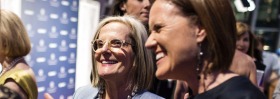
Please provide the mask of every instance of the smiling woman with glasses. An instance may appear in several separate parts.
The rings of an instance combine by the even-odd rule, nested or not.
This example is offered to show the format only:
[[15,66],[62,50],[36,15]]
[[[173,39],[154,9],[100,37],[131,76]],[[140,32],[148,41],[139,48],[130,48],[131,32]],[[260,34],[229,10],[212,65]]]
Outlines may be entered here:
[[127,16],[115,16],[106,18],[99,23],[97,30],[91,44],[92,48],[93,72],[93,78],[92,85],[82,87],[77,90],[74,95],[74,99],[125,99],[160,99],[163,98],[147,91],[152,82],[153,78],[153,73],[154,69],[153,62],[152,53],[144,47],[145,42],[147,38],[147,32],[143,24],[139,21],[131,17]]

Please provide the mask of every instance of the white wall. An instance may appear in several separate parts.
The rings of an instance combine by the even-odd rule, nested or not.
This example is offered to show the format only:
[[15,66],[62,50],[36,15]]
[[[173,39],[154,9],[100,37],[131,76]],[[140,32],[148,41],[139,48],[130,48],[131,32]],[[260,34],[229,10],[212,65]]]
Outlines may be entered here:
[[96,29],[97,25],[99,21],[100,11],[100,4],[98,1],[86,0],[80,0],[79,11],[78,31],[77,51],[76,73],[76,82],[75,89],[85,85],[90,84],[90,73],[92,68],[91,51],[91,40],[93,36]]
[[21,0],[0,0],[0,8],[3,9],[9,10],[13,12],[19,16],[20,18],[21,16]]

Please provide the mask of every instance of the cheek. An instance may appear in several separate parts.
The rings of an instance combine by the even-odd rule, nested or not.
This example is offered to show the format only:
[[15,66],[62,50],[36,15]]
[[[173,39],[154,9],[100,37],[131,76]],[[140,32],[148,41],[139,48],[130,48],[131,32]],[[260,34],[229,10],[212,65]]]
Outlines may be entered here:
[[126,13],[129,15],[137,16],[139,13],[140,15],[141,7],[137,7],[140,5],[136,5],[132,6],[132,5],[128,7],[127,7],[126,11],[127,9]]
[[[98,61],[100,58],[101,54],[95,53],[93,57],[94,59]],[[92,60],[93,60],[93,59],[92,58]]]
[[111,51],[113,51],[112,56],[115,56],[113,57],[117,58],[117,60],[121,62],[125,65],[130,65],[130,63],[132,63],[134,57],[134,53],[133,53],[132,49],[128,48],[130,49],[126,48],[123,48],[125,49],[116,49]]
[[123,60],[122,61],[126,63],[128,66],[132,66],[134,61],[135,54],[133,53],[132,48],[130,51],[126,52],[122,55],[123,57],[122,58]]
[[249,49],[250,44],[247,40],[244,44],[248,50],[248,47]]
[[238,40],[236,43],[237,48],[238,47],[242,47],[243,48],[249,46],[249,43],[246,41],[242,40]]

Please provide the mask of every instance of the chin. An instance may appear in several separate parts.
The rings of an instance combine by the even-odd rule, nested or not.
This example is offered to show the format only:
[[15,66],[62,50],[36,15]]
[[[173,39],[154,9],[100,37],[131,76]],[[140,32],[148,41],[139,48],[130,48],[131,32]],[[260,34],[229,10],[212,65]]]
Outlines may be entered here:
[[106,71],[102,71],[98,73],[99,76],[103,78],[103,77],[107,78],[105,77],[109,77],[117,74],[114,74],[116,73]]
[[168,76],[169,73],[166,71],[162,71],[158,69],[155,74],[157,78],[161,80],[170,79]]
[[103,78],[104,77],[108,76],[110,74],[103,73],[99,73],[98,75]]
[[149,19],[148,21],[148,18],[142,18],[141,21],[143,23],[148,23]]
[[161,80],[165,80],[169,78],[164,77],[164,75],[160,75],[156,74],[157,79]]

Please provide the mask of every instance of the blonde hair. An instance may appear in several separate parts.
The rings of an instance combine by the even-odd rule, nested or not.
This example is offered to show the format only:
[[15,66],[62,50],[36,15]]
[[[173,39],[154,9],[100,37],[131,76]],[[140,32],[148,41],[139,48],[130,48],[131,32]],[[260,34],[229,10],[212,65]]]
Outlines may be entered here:
[[250,30],[249,26],[245,23],[238,21],[236,23],[237,33],[237,37],[239,37],[246,33],[249,33],[250,31]]
[[22,22],[18,16],[12,12],[7,10],[0,9],[0,49],[1,49],[0,52],[4,54],[6,57],[11,58],[26,56],[30,51],[31,50],[31,46],[29,38],[26,30]]
[[[154,73],[154,65],[151,51],[146,49],[144,45],[147,38],[148,37],[147,32],[144,26],[141,22],[136,19],[129,16],[112,16],[104,19],[100,22],[95,33],[95,35],[92,41],[98,38],[100,31],[102,27],[109,23],[115,22],[119,22],[126,25],[127,26],[131,29],[130,36],[133,42],[133,52],[135,53],[134,62],[133,62],[135,66],[133,66],[131,71],[129,75],[130,75],[129,85],[127,88],[131,89],[137,87],[139,91],[140,90],[147,89],[149,88],[152,82]],[[96,65],[96,60],[94,57],[94,51],[92,51],[93,69],[93,79],[92,84],[96,87],[101,87],[104,83],[105,81],[101,78],[99,77]]]

